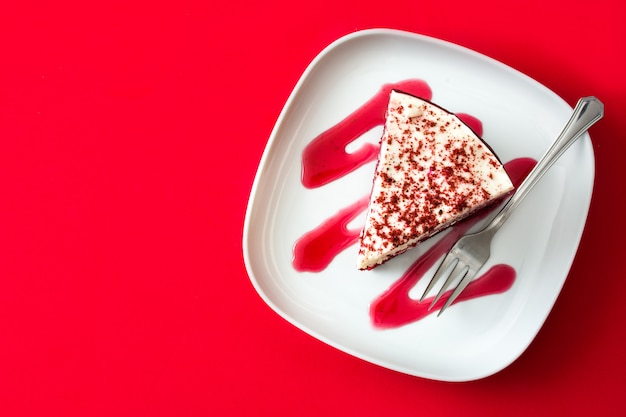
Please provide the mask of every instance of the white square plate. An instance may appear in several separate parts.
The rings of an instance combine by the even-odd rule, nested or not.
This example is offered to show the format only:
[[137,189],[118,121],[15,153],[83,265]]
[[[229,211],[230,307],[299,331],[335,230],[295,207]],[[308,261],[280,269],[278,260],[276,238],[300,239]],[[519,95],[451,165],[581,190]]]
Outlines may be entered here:
[[[553,92],[518,71],[463,47],[416,34],[377,28],[352,34],[331,43],[308,67],[289,98],[268,141],[253,185],[244,226],[243,249],[245,262],[252,284],[265,302],[283,318],[322,341],[359,358],[404,373],[437,380],[464,381],[482,378],[501,370],[521,355],[536,335],[551,310],[569,272],[584,227],[593,189],[594,159],[590,138],[586,133],[556,163],[499,232],[492,253],[493,262],[509,264],[516,270],[516,279],[509,291],[452,305],[440,318],[432,315],[400,327],[383,330],[376,328],[369,317],[370,304],[396,282],[428,245],[428,241],[371,272],[356,270],[356,243],[342,252],[321,273],[299,272],[292,266],[293,246],[303,235],[370,192],[375,160],[329,184],[312,190],[301,185],[302,152],[308,143],[323,132],[343,120],[378,92],[382,85],[408,79],[423,79],[432,89],[432,101],[453,112],[470,114],[482,121],[484,138],[504,162],[523,157],[539,159],[563,128],[573,109]],[[350,146],[358,147],[365,142],[377,143],[383,130],[381,126],[368,132]],[[358,229],[365,213],[350,224],[350,228]]]

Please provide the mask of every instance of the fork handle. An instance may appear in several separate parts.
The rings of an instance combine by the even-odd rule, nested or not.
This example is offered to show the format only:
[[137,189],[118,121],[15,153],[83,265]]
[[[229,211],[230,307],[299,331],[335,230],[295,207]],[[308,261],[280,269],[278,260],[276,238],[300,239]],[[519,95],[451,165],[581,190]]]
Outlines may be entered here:
[[484,230],[490,229],[494,233],[498,230],[528,193],[562,154],[585,132],[596,122],[603,117],[604,109],[603,103],[594,96],[581,98],[578,102],[571,117],[562,131],[556,140],[537,163],[533,169],[528,175],[502,209]]

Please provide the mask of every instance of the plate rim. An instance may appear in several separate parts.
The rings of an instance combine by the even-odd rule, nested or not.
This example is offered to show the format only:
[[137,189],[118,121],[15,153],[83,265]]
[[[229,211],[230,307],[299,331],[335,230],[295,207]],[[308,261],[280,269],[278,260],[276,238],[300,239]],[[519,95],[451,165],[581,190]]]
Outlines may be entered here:
[[[543,326],[555,303],[571,270],[574,259],[579,249],[582,234],[586,225],[595,179],[595,158],[592,147],[587,146],[591,152],[590,158],[591,167],[590,189],[586,195],[585,215],[577,232],[578,240],[571,258],[567,260],[568,267],[551,304],[533,336],[507,361],[503,361],[500,365],[482,373],[458,378],[443,377],[425,372],[418,372],[400,367],[379,358],[373,357],[340,344],[300,322],[277,306],[267,293],[254,273],[250,248],[250,229],[253,222],[252,217],[257,194],[268,159],[278,137],[278,132],[284,123],[286,115],[310,74],[328,54],[339,46],[355,39],[370,36],[400,36],[434,44],[442,47],[454,49],[460,53],[472,55],[486,61],[518,76],[540,88],[544,93],[548,93],[571,109],[569,105],[553,91],[534,79],[518,70],[488,56],[463,46],[444,40],[429,36],[397,29],[381,28],[372,28],[353,32],[339,38],[332,42],[316,55],[301,75],[286,101],[275,123],[267,142],[257,168],[247,203],[243,227],[242,246],[244,262],[249,278],[256,292],[271,309],[286,321],[322,342],[343,352],[376,365],[402,373],[435,380],[458,382],[481,379],[497,373],[510,365],[527,349]],[[590,136],[586,133],[582,139],[590,142]]]

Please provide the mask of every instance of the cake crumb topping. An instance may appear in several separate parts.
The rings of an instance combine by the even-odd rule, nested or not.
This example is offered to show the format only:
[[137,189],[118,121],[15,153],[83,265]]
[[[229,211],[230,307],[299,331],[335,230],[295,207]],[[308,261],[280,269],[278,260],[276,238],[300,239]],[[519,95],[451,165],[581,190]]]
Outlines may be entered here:
[[512,190],[512,184],[499,160],[477,135],[456,116],[431,103],[397,91],[391,92],[379,157],[375,173],[371,197],[364,228],[359,238],[358,268],[369,269],[404,251],[437,232],[445,228]]

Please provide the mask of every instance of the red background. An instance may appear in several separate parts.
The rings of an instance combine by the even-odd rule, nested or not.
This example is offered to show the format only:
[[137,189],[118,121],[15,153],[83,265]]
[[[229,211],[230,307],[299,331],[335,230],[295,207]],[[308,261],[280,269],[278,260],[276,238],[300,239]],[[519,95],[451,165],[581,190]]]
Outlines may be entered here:
[[[348,0],[219,2],[179,0],[155,2],[7,2],[0,9],[0,409],[2,416],[176,416],[226,415],[489,416],[626,415],[626,323],[624,266],[623,169],[626,87],[626,5],[622,0],[501,2],[497,1]],[[590,131],[596,155],[596,185],[588,222],[574,266],[551,315],[528,350],[507,369],[483,380],[466,383],[445,383],[416,378],[380,368],[331,348],[289,325],[262,302],[250,284],[242,261],[241,238],[247,199],[264,146],[285,101],[307,65],[327,44],[352,31],[375,27],[403,29],[451,41],[493,57],[537,79],[573,105],[580,96],[597,95],[606,105],[606,117]]]

